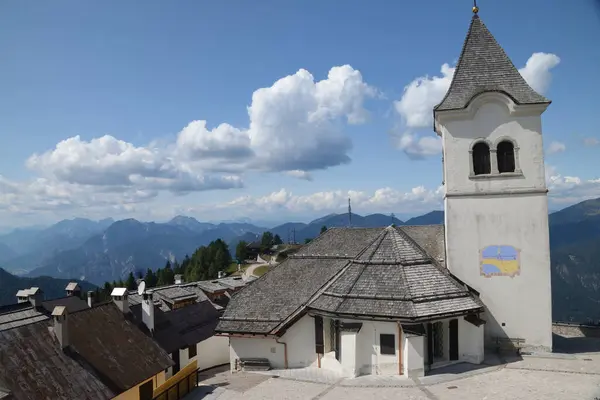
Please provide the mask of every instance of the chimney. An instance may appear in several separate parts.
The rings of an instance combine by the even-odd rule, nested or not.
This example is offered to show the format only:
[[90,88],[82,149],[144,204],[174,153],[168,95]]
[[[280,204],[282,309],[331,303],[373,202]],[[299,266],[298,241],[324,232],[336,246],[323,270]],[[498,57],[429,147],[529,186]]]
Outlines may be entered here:
[[43,300],[43,291],[38,287],[33,287],[29,289],[29,293],[28,298],[31,303],[33,307],[41,307],[41,304]]
[[68,314],[66,306],[56,306],[53,310],[52,315],[54,322],[54,331],[57,338],[60,344],[62,349],[64,349],[69,346],[68,318]]
[[16,296],[19,304],[24,303],[29,301],[29,289],[22,289],[17,292]]
[[224,274],[224,271],[218,271],[218,279],[219,279],[223,278]]
[[119,309],[125,314],[129,313],[128,294],[126,288],[114,288],[112,292],[111,291],[111,296],[114,302]]
[[94,299],[93,300],[94,295],[94,291],[88,291],[87,294],[87,301],[88,307],[92,308],[93,307]]
[[154,312],[153,291],[147,291],[142,294],[143,299],[142,304],[142,320],[149,330],[153,333],[154,331]]
[[66,290],[67,296],[73,296],[80,297],[81,293],[81,289],[77,282],[69,282],[65,289]]
[[176,274],[175,276],[174,274],[175,284],[179,285],[184,283],[183,275],[179,274]]

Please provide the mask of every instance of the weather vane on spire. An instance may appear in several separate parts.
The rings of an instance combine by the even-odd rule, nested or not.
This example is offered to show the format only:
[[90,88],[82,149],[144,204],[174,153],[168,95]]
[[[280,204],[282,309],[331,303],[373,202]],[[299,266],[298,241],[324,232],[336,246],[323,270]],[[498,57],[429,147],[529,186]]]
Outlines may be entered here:
[[477,14],[479,10],[478,6],[477,5],[477,0],[473,0],[474,5],[472,9],[473,13]]

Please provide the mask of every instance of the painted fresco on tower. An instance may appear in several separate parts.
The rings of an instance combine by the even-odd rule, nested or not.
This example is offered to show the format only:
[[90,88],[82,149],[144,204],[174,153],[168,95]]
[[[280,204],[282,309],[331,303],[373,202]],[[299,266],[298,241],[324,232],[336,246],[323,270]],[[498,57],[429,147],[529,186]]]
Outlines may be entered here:
[[520,251],[513,246],[505,245],[491,245],[482,249],[480,253],[480,271],[481,275],[486,277],[503,276],[513,277],[520,274]]

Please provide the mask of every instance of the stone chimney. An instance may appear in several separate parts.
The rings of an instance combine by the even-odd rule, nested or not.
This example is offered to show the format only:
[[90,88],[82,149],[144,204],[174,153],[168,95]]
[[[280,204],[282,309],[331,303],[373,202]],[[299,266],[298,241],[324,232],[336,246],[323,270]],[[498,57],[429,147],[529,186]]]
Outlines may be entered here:
[[53,309],[52,316],[54,323],[54,331],[57,338],[60,344],[62,349],[64,349],[69,346],[68,318],[68,314],[66,306],[57,306]]
[[177,275],[174,275],[175,284],[179,285],[184,283],[183,275],[179,274],[175,274]]
[[142,294],[143,299],[142,304],[142,320],[147,327],[151,331],[149,332],[154,332],[154,312],[153,291],[147,291]]
[[38,287],[33,287],[29,289],[29,293],[28,298],[31,303],[33,307],[41,307],[41,304],[43,300],[43,291]]
[[121,311],[125,314],[130,312],[128,301],[128,294],[126,288],[114,288],[112,292],[111,291],[111,296],[114,302]]
[[65,289],[67,294],[67,296],[73,296],[80,297],[81,293],[81,289],[77,282],[70,282],[66,287]]
[[220,279],[224,277],[224,271],[218,271],[218,279]]
[[87,301],[88,307],[92,308],[94,303],[94,299],[93,298],[95,293],[93,292],[95,291],[88,291],[87,294]]

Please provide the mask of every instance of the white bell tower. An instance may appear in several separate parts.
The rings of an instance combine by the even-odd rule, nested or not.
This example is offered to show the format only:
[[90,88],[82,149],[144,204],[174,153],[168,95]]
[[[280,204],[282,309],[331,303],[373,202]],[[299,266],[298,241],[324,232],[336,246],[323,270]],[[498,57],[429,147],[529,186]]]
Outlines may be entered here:
[[444,99],[434,108],[435,130],[443,142],[446,248],[448,268],[454,275],[479,292],[486,309],[485,338],[491,344],[497,337],[525,339],[525,348],[540,351],[552,351],[552,333],[551,280],[547,196],[540,117],[551,102],[528,85],[478,16],[474,6],[474,14],[451,85]]

